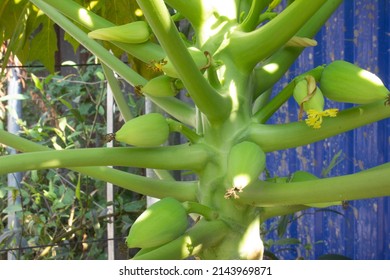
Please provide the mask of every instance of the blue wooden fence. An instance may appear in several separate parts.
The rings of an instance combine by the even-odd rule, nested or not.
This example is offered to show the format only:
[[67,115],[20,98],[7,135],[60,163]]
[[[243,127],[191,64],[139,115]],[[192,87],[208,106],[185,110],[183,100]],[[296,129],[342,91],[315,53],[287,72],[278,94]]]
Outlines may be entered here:
[[[287,234],[283,238],[297,238],[302,244],[285,246],[272,246],[270,250],[282,259],[294,259],[300,257],[307,259],[316,259],[325,254],[340,254],[353,259],[390,259],[390,198],[381,198],[349,202],[349,207],[334,206],[326,211],[318,211],[310,210],[296,214],[301,216],[289,224]],[[282,81],[282,85],[298,74],[310,69],[315,66],[339,59],[343,59],[354,63],[377,74],[389,89],[390,83],[390,0],[345,0],[316,38],[319,45],[312,49],[307,49]],[[327,175],[332,176],[349,174],[390,161],[390,118],[326,140],[321,142],[306,146],[273,153],[268,156],[268,168],[277,176],[285,176],[297,170],[305,170],[320,176],[322,171],[327,167],[335,156],[340,153],[339,162]],[[272,120],[274,122],[286,122],[297,119],[297,105],[292,101],[283,106]],[[270,231],[266,238],[277,238],[276,231]],[[333,106],[328,102],[328,107],[346,108],[351,105]],[[276,221],[267,222],[268,230]]]

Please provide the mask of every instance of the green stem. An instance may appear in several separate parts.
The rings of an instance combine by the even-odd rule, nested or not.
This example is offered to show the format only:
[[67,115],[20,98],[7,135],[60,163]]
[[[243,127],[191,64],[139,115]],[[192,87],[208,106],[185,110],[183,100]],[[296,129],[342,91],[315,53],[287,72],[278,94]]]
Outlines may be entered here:
[[158,179],[159,178],[160,180],[175,181],[175,179],[172,175],[168,170],[158,169],[153,169],[154,172]]
[[[293,47],[284,47],[273,54],[265,61],[255,69],[255,81],[258,83],[255,85],[257,96],[274,85],[286,72],[302,52],[305,48]],[[296,34],[298,36],[312,38],[322,27],[343,1],[344,0],[328,0],[306,23]],[[275,66],[275,70],[270,72],[268,69],[270,65]]]
[[101,167],[86,167],[70,168],[73,170],[103,181],[110,182],[117,186],[148,196],[157,198],[172,197],[180,201],[196,201],[197,197],[196,190],[197,190],[198,182],[194,181],[190,181],[182,182],[178,181],[154,179],[132,174],[112,168],[99,166]]
[[300,79],[302,77],[309,75],[313,76],[318,82],[322,72],[324,68],[323,66],[319,66],[315,68],[300,75],[296,77],[280,92],[266,105],[253,116],[259,123],[265,123],[288,99],[292,96],[295,85],[295,81]]
[[[92,31],[93,30],[110,27],[115,25],[113,23],[101,17],[87,9],[75,2],[70,0],[65,1],[49,0],[43,0],[51,6],[56,9],[69,18],[85,27],[86,28]],[[153,60],[158,61],[165,57],[165,53],[160,46],[149,41],[142,44],[131,44],[116,42],[111,42],[115,45],[131,55],[144,62],[148,63]]]
[[229,99],[219,94],[207,81],[197,67],[189,53],[180,36],[175,25],[171,19],[170,15],[165,5],[164,1],[160,0],[151,1],[141,0],[137,0],[138,3],[144,12],[145,16],[169,59],[178,72],[185,87],[188,91],[194,102],[203,113],[207,116],[210,121],[218,122],[226,118],[230,111],[230,103]]
[[116,103],[118,107],[121,114],[125,121],[128,121],[133,118],[131,111],[128,105],[120,87],[117,79],[115,76],[114,72],[107,66],[103,63],[102,64],[102,68],[107,79],[108,83],[110,87]]
[[254,30],[257,26],[259,22],[259,17],[262,11],[268,6],[271,1],[269,0],[253,0],[248,14],[247,16],[242,23],[238,27],[240,31],[247,32]]
[[390,111],[389,107],[385,106],[382,101],[355,107],[341,111],[334,118],[325,117],[320,129],[314,129],[306,125],[303,121],[284,124],[252,124],[247,135],[247,139],[251,140],[260,145],[265,152],[269,152],[302,146],[322,140],[362,126],[390,117]]
[[208,221],[217,219],[219,215],[218,212],[217,212],[206,206],[202,204],[195,202],[191,201],[187,201],[182,203],[187,212],[187,214],[194,213],[198,214],[202,216]]
[[271,96],[272,94],[273,88],[269,88],[269,89],[263,92],[260,96],[255,99],[252,105],[252,112],[253,116],[256,116],[270,101]]
[[270,56],[273,53],[280,48],[293,36],[298,32],[301,28],[327,0],[319,0],[315,1],[309,0],[300,0],[293,3],[284,9],[285,10],[272,20],[260,28],[248,33],[245,33],[238,30],[232,34],[228,48],[232,56],[240,59],[236,61],[237,64],[242,66],[243,69],[251,69],[259,62]]
[[[98,167],[95,166],[91,167],[80,167],[70,168],[70,169],[101,180],[112,183],[123,188],[146,195],[161,198],[170,196],[182,201],[196,201],[197,182],[181,182],[163,181],[156,179],[147,178],[111,168],[100,166]],[[3,130],[0,130],[0,142],[17,150],[24,152],[31,152],[50,151],[51,149],[14,135]]]
[[336,201],[352,200],[372,198],[386,196],[390,195],[389,181],[390,179],[390,168],[381,168],[367,172],[361,172],[354,174],[302,182],[286,183],[274,183],[262,181],[258,181],[247,187],[240,194],[239,200],[243,203],[258,206],[277,206],[298,205],[316,203],[322,203]]
[[202,14],[202,5],[201,0],[193,0],[189,1],[185,0],[167,0],[163,1],[165,2],[171,7],[177,11],[183,16],[189,20],[192,25],[196,27],[199,26],[202,21],[203,20],[201,16]]
[[4,174],[30,170],[38,170],[52,168],[83,167],[84,166],[125,166],[143,168],[149,168],[175,170],[200,170],[210,160],[210,156],[203,145],[196,144],[195,145],[165,146],[163,147],[149,148],[118,147],[114,148],[93,148],[45,151],[4,156],[0,158],[0,175]]
[[193,130],[183,125],[183,124],[172,119],[167,119],[169,126],[171,132],[178,132],[182,134],[192,143],[198,143],[201,138],[201,136],[199,135]]
[[279,14],[275,12],[265,12],[263,13],[259,16],[258,22],[259,24],[267,20],[271,20],[277,16]]
[[154,250],[134,257],[133,260],[161,260],[184,259],[199,254],[202,250],[202,249],[211,247],[219,243],[224,237],[228,231],[228,227],[224,222],[219,220],[209,221],[204,221],[202,220],[196,224],[184,234],[180,237]]
[[145,96],[162,109],[170,115],[184,124],[194,127],[196,126],[196,111],[194,107],[188,103],[184,102],[177,98],[173,97],[153,97],[149,95],[145,94]]

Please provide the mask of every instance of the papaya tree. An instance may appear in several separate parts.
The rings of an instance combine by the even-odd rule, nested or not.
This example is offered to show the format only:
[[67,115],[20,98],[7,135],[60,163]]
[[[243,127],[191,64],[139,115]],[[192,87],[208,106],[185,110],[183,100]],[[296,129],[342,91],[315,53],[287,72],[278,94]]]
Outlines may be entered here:
[[[0,174],[29,170],[52,168],[67,168],[139,193],[162,199],[145,211],[132,226],[127,241],[128,247],[142,248],[133,259],[184,259],[192,256],[202,259],[261,259],[264,251],[259,224],[270,218],[291,213],[312,207],[337,204],[343,201],[385,196],[389,195],[390,167],[388,163],[355,174],[319,179],[309,173],[299,172],[290,180],[268,180],[262,175],[266,166],[266,153],[310,144],[383,119],[390,117],[388,90],[374,74],[344,61],[336,61],[326,65],[320,65],[295,77],[278,93],[271,95],[273,86],[278,82],[306,47],[315,46],[314,36],[341,3],[341,0],[294,0],[281,5],[278,0],[192,0],[136,0],[139,7],[133,10],[137,15],[133,21],[118,25],[96,13],[90,5],[85,7],[72,0],[30,0],[23,15],[27,21],[43,13],[99,59],[114,93],[116,102],[126,122],[117,132],[107,135],[108,139],[125,143],[126,147],[54,150],[0,130],[0,142],[24,153],[0,157]],[[139,93],[162,109],[166,114],[154,113],[133,117],[119,88],[114,73],[122,77]],[[271,117],[290,97],[295,99],[300,112],[298,121],[281,124],[266,123]],[[146,75],[125,64],[109,50],[113,47],[122,50],[136,59],[143,67],[153,71],[153,75]],[[126,166],[155,169],[160,178],[150,178],[114,169],[108,166]],[[324,109],[326,99],[357,104],[345,110]],[[177,181],[169,174],[172,170],[193,172],[197,178],[191,181]],[[185,144],[165,145],[170,133],[179,133],[187,139]],[[190,23],[192,36],[184,36],[177,27],[182,22]],[[177,96],[178,92],[185,92],[190,100],[185,102]],[[194,217],[194,223],[187,223],[188,216]]]

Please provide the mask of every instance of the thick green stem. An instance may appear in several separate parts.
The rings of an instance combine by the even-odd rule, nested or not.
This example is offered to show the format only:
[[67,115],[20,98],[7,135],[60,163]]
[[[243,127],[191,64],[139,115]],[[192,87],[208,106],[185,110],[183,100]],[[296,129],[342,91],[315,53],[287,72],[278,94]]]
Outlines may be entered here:
[[118,107],[121,114],[125,121],[128,121],[133,118],[131,111],[128,105],[120,87],[117,79],[115,76],[114,72],[107,66],[103,63],[102,68],[107,79],[108,83],[110,87],[116,103]]
[[180,237],[154,250],[134,257],[133,260],[161,260],[184,259],[199,254],[203,249],[211,247],[217,244],[221,241],[228,231],[228,227],[224,222],[219,220],[207,221],[202,220],[196,224],[184,234]]
[[37,170],[51,168],[61,168],[91,166],[125,166],[143,168],[165,169],[172,170],[200,170],[210,159],[210,155],[207,151],[204,145],[195,144],[197,145],[189,145],[171,146],[151,148],[136,148],[128,147],[106,148],[98,148],[76,149],[48,151],[41,152],[27,153],[6,156],[0,157],[0,175],[4,174],[30,170]]
[[178,181],[154,179],[132,174],[108,167],[80,167],[76,168],[70,168],[73,170],[103,181],[112,183],[117,186],[148,196],[157,198],[172,197],[180,201],[196,201],[197,197],[196,190],[197,190],[198,182],[194,181],[188,181],[184,182]]
[[314,129],[306,125],[304,121],[282,124],[252,124],[249,129],[247,139],[251,140],[260,145],[265,152],[269,152],[301,146],[316,142],[374,122],[390,117],[390,110],[388,106],[385,106],[383,101],[382,101],[355,107],[341,111],[334,118],[325,117],[320,129]]
[[[159,198],[171,196],[181,201],[196,201],[197,182],[185,182],[163,181],[156,179],[147,178],[107,167],[99,166],[100,167],[93,166],[95,167],[81,167],[69,168],[73,170],[95,178],[101,180],[113,183],[118,186],[132,191]],[[0,142],[17,150],[24,152],[29,152],[50,151],[51,149],[14,135],[3,130],[0,130]],[[18,164],[23,165],[23,162]]]
[[[273,86],[286,72],[302,52],[305,48],[293,47],[284,47],[273,54],[255,69],[256,92],[257,96]],[[296,34],[298,36],[311,38],[322,28],[325,23],[344,0],[327,0],[323,6],[314,14]]]
[[164,2],[161,0],[148,1],[144,0],[138,0],[139,5],[143,9],[145,16],[159,41],[173,65],[176,69],[185,87],[198,107],[208,118],[211,121],[219,122],[227,117],[230,111],[230,103],[229,99],[219,94],[207,81],[197,67],[189,53],[180,36],[175,25],[172,21]]
[[364,199],[386,196],[390,196],[390,189],[389,185],[390,175],[390,168],[387,167],[365,172],[360,172],[355,174],[335,177],[302,182],[286,183],[274,183],[262,181],[258,181],[247,187],[240,194],[240,202],[256,206],[282,206],[329,202],[338,201]]
[[280,48],[293,36],[298,32],[301,28],[327,0],[319,0],[315,1],[309,0],[297,0],[286,8],[283,12],[265,25],[254,31],[247,33],[239,31],[234,32],[231,37],[229,46],[227,47],[233,57],[240,58],[235,62],[239,65],[242,65],[242,69],[251,69],[259,62],[270,56],[273,53]]

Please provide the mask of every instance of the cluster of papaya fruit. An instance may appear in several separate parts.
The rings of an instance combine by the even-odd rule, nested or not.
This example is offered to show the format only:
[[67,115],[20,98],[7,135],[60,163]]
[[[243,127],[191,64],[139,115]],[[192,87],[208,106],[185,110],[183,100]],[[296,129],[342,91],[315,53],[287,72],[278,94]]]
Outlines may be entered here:
[[325,97],[331,100],[338,102],[358,104],[366,104],[377,101],[383,100],[385,105],[389,105],[389,91],[384,85],[382,81],[376,75],[353,64],[342,60],[336,60],[325,66],[321,75],[318,86],[313,76],[307,76],[301,79],[297,80],[294,90],[293,95],[295,99],[300,106],[300,119],[303,111],[307,112],[306,124],[314,128],[321,128],[322,117],[335,117],[337,113],[338,109],[330,109],[324,110],[325,102]]

